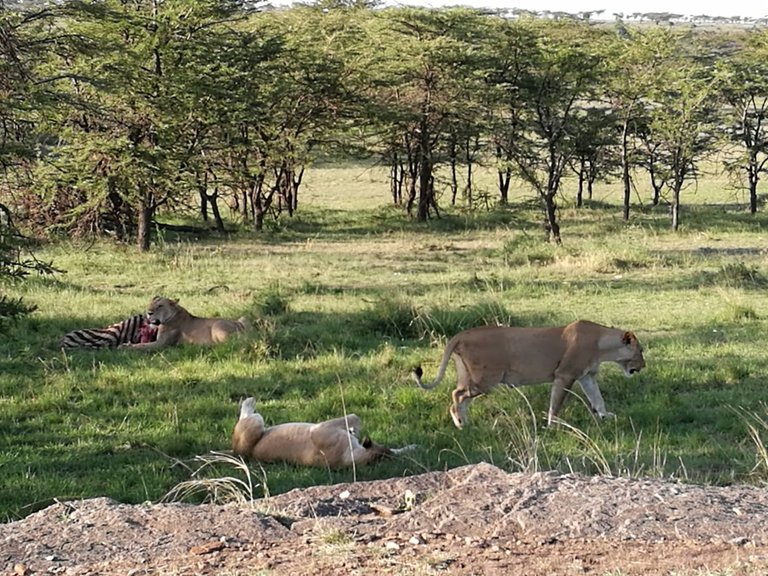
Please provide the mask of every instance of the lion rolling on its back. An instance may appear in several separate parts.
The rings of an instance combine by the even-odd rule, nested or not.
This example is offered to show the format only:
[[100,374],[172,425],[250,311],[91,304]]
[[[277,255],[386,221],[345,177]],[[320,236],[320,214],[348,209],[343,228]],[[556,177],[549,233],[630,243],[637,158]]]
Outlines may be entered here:
[[263,462],[281,461],[306,466],[325,467],[335,469],[370,463],[383,457],[401,454],[416,447],[389,448],[374,442],[366,436],[361,443],[357,437],[361,424],[360,419],[353,414],[318,423],[292,422],[266,427],[262,416],[255,411],[255,399],[250,397],[241,402],[240,415],[232,434],[232,448],[236,454]]
[[514,387],[547,382],[552,382],[548,419],[548,426],[556,419],[565,397],[574,382],[578,380],[591,405],[593,413],[600,418],[614,417],[607,411],[596,380],[601,362],[616,362],[629,377],[645,367],[642,347],[635,335],[631,332],[603,326],[589,321],[580,320],[564,326],[552,327],[520,327],[488,326],[469,329],[459,333],[448,342],[435,381],[430,384],[422,383],[423,372],[420,366],[414,369],[412,376],[420,387],[430,389],[438,385],[444,376],[451,355],[455,358],[458,380],[456,388],[453,392],[450,413],[456,427],[461,428],[466,424],[468,407],[473,398],[489,392],[499,383]]

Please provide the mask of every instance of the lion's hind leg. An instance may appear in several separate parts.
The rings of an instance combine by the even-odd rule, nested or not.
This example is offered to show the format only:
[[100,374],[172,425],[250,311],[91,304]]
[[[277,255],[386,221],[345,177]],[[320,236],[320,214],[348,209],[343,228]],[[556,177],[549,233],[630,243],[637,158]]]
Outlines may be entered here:
[[[257,416],[261,418],[260,414],[256,413],[255,408],[255,397],[249,397],[242,401],[240,406],[240,410],[239,419],[243,419],[252,416]],[[263,418],[262,423],[263,425]]]
[[236,454],[243,455],[249,455],[253,448],[263,435],[265,426],[263,417],[255,411],[255,400],[252,396],[242,402],[240,408],[239,418],[233,432],[232,443],[233,450]]
[[313,426],[313,430],[317,431],[332,430],[340,430],[350,432],[356,437],[361,427],[361,422],[359,417],[354,414],[348,414],[348,415],[318,423]]
[[482,388],[472,377],[468,369],[462,359],[456,356],[457,385],[452,394],[452,403],[449,411],[455,425],[458,429],[462,429],[468,422],[468,409],[471,401],[475,398],[483,395]]
[[357,437],[360,426],[360,421],[358,417],[352,414],[323,422],[313,425],[310,432],[310,439],[315,448],[325,459],[327,466],[331,468],[339,468],[348,466],[353,463],[355,453],[364,450]]

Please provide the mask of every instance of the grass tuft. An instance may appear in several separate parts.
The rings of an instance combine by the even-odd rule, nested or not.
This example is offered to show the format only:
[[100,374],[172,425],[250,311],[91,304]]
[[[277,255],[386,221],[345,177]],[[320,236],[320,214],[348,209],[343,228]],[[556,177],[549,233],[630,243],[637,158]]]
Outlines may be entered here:
[[711,283],[728,287],[749,288],[764,288],[768,286],[768,278],[765,277],[756,266],[747,264],[743,262],[730,262],[721,266],[719,270],[713,274]]
[[273,283],[261,291],[258,295],[254,297],[254,306],[256,313],[260,316],[279,316],[285,314],[289,311],[289,299],[282,288],[279,283]]
[[[196,456],[193,460],[197,465],[195,469],[189,468],[191,478],[177,484],[164,496],[163,501],[168,502],[177,502],[191,500],[198,503],[224,504],[233,503],[252,505],[258,496],[255,490],[262,485],[255,483],[250,469],[246,462],[240,457],[220,452],[211,452],[207,454]],[[238,476],[231,475],[223,476],[215,475],[208,477],[204,476],[204,472],[209,472],[209,468],[217,468],[214,474],[218,474],[218,469],[223,467],[232,469]]]
[[755,464],[751,472],[763,482],[768,482],[768,406],[765,402],[761,402],[758,410],[749,410],[742,407],[733,410],[744,424],[747,428],[748,434],[754,445],[755,451]]

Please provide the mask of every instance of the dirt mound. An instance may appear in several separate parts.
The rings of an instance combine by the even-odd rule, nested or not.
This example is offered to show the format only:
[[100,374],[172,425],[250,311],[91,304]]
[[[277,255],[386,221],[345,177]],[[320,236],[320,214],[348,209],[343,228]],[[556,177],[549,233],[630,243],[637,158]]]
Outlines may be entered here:
[[252,575],[262,570],[280,574],[419,573],[493,574],[518,570],[528,574],[584,574],[620,570],[622,574],[679,574],[700,569],[727,569],[734,574],[768,573],[768,492],[750,486],[706,487],[655,480],[564,475],[553,473],[511,474],[487,464],[476,465],[404,478],[299,489],[258,502],[252,507],[174,504],[123,505],[105,498],[59,503],[4,527],[0,544],[0,566],[6,574],[147,574],[151,573]]

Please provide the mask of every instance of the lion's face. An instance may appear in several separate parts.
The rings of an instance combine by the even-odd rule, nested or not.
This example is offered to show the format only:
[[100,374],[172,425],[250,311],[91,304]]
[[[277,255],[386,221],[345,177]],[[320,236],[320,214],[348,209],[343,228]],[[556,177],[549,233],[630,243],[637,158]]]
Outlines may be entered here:
[[164,324],[177,314],[179,307],[176,301],[162,297],[154,297],[150,304],[147,313],[147,318],[151,324]]
[[626,376],[631,376],[643,369],[645,365],[642,346],[634,334],[630,332],[626,332],[623,337],[622,342],[624,346],[623,353],[624,358],[617,361],[618,365],[623,369]]

